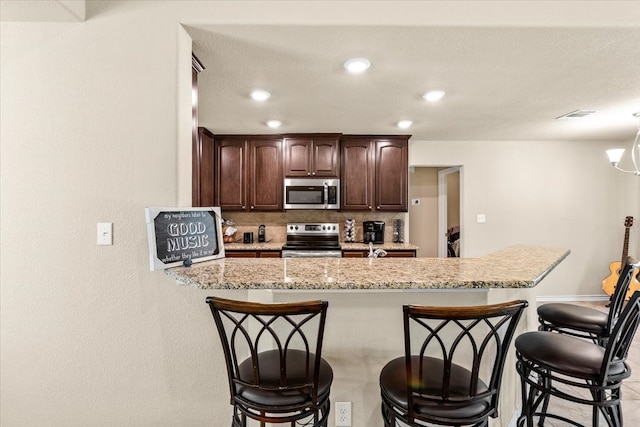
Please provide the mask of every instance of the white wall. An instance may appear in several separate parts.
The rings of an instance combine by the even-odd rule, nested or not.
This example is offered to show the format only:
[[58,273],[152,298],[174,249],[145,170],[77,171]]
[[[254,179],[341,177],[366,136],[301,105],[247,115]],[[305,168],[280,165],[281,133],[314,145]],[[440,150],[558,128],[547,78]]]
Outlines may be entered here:
[[[608,266],[611,261],[619,261],[622,248],[625,215],[639,216],[638,201],[640,194],[637,177],[620,173],[610,166],[603,151],[612,143],[585,141],[555,141],[551,142],[533,141],[438,142],[414,141],[410,143],[410,165],[425,166],[454,164],[463,166],[461,203],[464,208],[461,218],[465,257],[480,256],[510,245],[527,244],[569,248],[571,254],[548,279],[544,280],[537,288],[538,295],[601,295],[601,282],[609,273]],[[631,229],[630,255],[640,254],[638,226]],[[477,213],[486,214],[486,223],[476,223]]]
[[[185,96],[175,88],[186,88],[184,69],[176,64],[185,40],[179,22],[421,24],[429,20],[440,25],[442,16],[414,3],[407,9],[380,2],[286,4],[266,2],[88,2],[86,23],[2,23],[0,30],[1,173],[0,418],[3,426],[76,426],[99,425],[140,426],[190,426],[230,424],[226,377],[211,317],[203,300],[209,292],[178,286],[160,272],[149,273],[143,207],[179,204],[185,199],[185,156],[185,114]],[[464,223],[468,256],[481,255],[514,243],[542,244],[572,248],[572,256],[541,286],[543,293],[597,293],[592,282],[606,271],[606,263],[619,252],[622,219],[631,211],[640,212],[638,179],[613,172],[601,155],[603,143],[415,142],[411,147],[411,165],[464,164]],[[114,246],[96,246],[96,222],[114,222]],[[470,221],[478,211],[487,214],[487,223],[482,225]],[[460,19],[478,23],[477,11],[472,10]],[[633,200],[620,202],[625,190],[636,194]],[[244,292],[224,292],[227,297],[244,298]],[[615,23],[609,9],[603,9],[603,17]],[[596,19],[594,14],[582,14],[580,19]],[[337,382],[336,396],[346,393]],[[439,4],[444,12],[455,6]]]

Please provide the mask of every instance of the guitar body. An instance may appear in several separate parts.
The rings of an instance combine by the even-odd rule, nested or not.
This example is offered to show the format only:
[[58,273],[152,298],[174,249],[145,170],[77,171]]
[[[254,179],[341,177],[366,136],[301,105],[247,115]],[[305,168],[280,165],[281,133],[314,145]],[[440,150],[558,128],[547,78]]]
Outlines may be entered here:
[[[603,291],[609,295],[611,295],[614,293],[622,266],[621,262],[613,262],[609,264],[609,269],[611,274],[604,279],[602,283],[602,287]],[[626,295],[625,300],[629,300],[632,295],[636,290],[640,290],[640,282],[638,279],[640,276],[640,269],[635,269],[632,275],[631,281]]]
[[[627,257],[629,238],[629,230],[633,224],[633,217],[627,216],[624,223],[625,229],[625,233],[623,245],[622,257],[620,262],[611,262],[609,268],[611,274],[603,280],[602,285],[603,291],[610,296],[614,293],[623,263],[626,261]],[[628,300],[635,291],[640,289],[640,283],[638,279],[640,276],[640,269],[635,269],[632,274],[632,276],[628,291],[625,299]]]

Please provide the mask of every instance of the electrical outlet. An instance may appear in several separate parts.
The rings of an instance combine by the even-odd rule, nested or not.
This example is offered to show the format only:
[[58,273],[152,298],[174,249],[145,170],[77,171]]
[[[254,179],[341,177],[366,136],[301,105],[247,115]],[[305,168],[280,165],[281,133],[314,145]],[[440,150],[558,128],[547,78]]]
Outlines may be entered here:
[[411,201],[411,205],[415,206],[420,205],[420,199],[418,198],[412,198]]
[[335,427],[351,427],[351,402],[336,402],[335,407]]

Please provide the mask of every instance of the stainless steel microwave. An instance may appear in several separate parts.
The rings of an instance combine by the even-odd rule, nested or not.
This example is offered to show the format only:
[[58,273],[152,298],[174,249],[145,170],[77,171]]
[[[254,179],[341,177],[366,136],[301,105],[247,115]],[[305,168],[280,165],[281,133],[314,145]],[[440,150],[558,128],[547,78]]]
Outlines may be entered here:
[[288,178],[284,180],[284,209],[340,209],[340,179],[310,178]]

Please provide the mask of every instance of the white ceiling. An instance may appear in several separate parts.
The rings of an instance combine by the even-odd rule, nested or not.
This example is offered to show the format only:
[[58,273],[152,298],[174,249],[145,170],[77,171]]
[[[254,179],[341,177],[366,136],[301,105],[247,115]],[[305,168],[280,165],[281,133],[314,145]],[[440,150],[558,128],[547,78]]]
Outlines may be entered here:
[[[383,134],[398,133],[413,134],[413,140],[631,140],[639,125],[632,113],[640,111],[640,1],[528,1],[334,2],[317,0],[308,2],[210,2],[206,5],[219,13],[203,20],[239,22],[236,13],[251,22],[266,22],[272,25],[184,25],[193,39],[193,50],[207,68],[199,76],[199,123],[215,133],[326,132]],[[1,21],[54,21],[81,22],[97,13],[86,0],[13,1],[1,0]],[[353,56],[366,56],[373,64],[365,75],[347,75],[341,63]],[[448,93],[439,104],[429,104],[420,97],[426,89],[441,88]],[[247,94],[258,86],[274,94],[268,102],[257,105]],[[580,120],[554,118],[578,109],[598,110],[596,114]],[[287,21],[304,20],[305,10],[324,25],[287,25]],[[265,127],[264,122],[272,117],[285,122],[277,132]],[[414,125],[405,131],[393,126],[399,119],[413,119]],[[356,22],[360,25],[326,25],[330,22]],[[404,26],[383,25],[402,21]]]
[[[447,27],[234,25],[186,26],[194,41],[193,50],[206,67],[199,77],[199,124],[216,133],[333,132],[380,134],[401,133],[413,135],[413,140],[628,140],[634,136],[639,124],[632,114],[640,110],[640,24],[622,28],[528,27]],[[342,62],[353,56],[364,56],[373,63],[364,75],[349,75],[342,69]],[[440,103],[430,105],[420,97],[428,89],[443,89],[448,93]],[[598,110],[597,114],[581,120],[554,118],[579,109]],[[254,88],[264,88],[273,94],[271,99],[260,105],[247,95]],[[263,124],[272,117],[283,121],[283,126],[275,132]],[[400,119],[413,120],[414,125],[406,131],[394,126]]]
[[79,22],[84,21],[86,12],[86,0],[0,0],[0,21],[5,22]]

